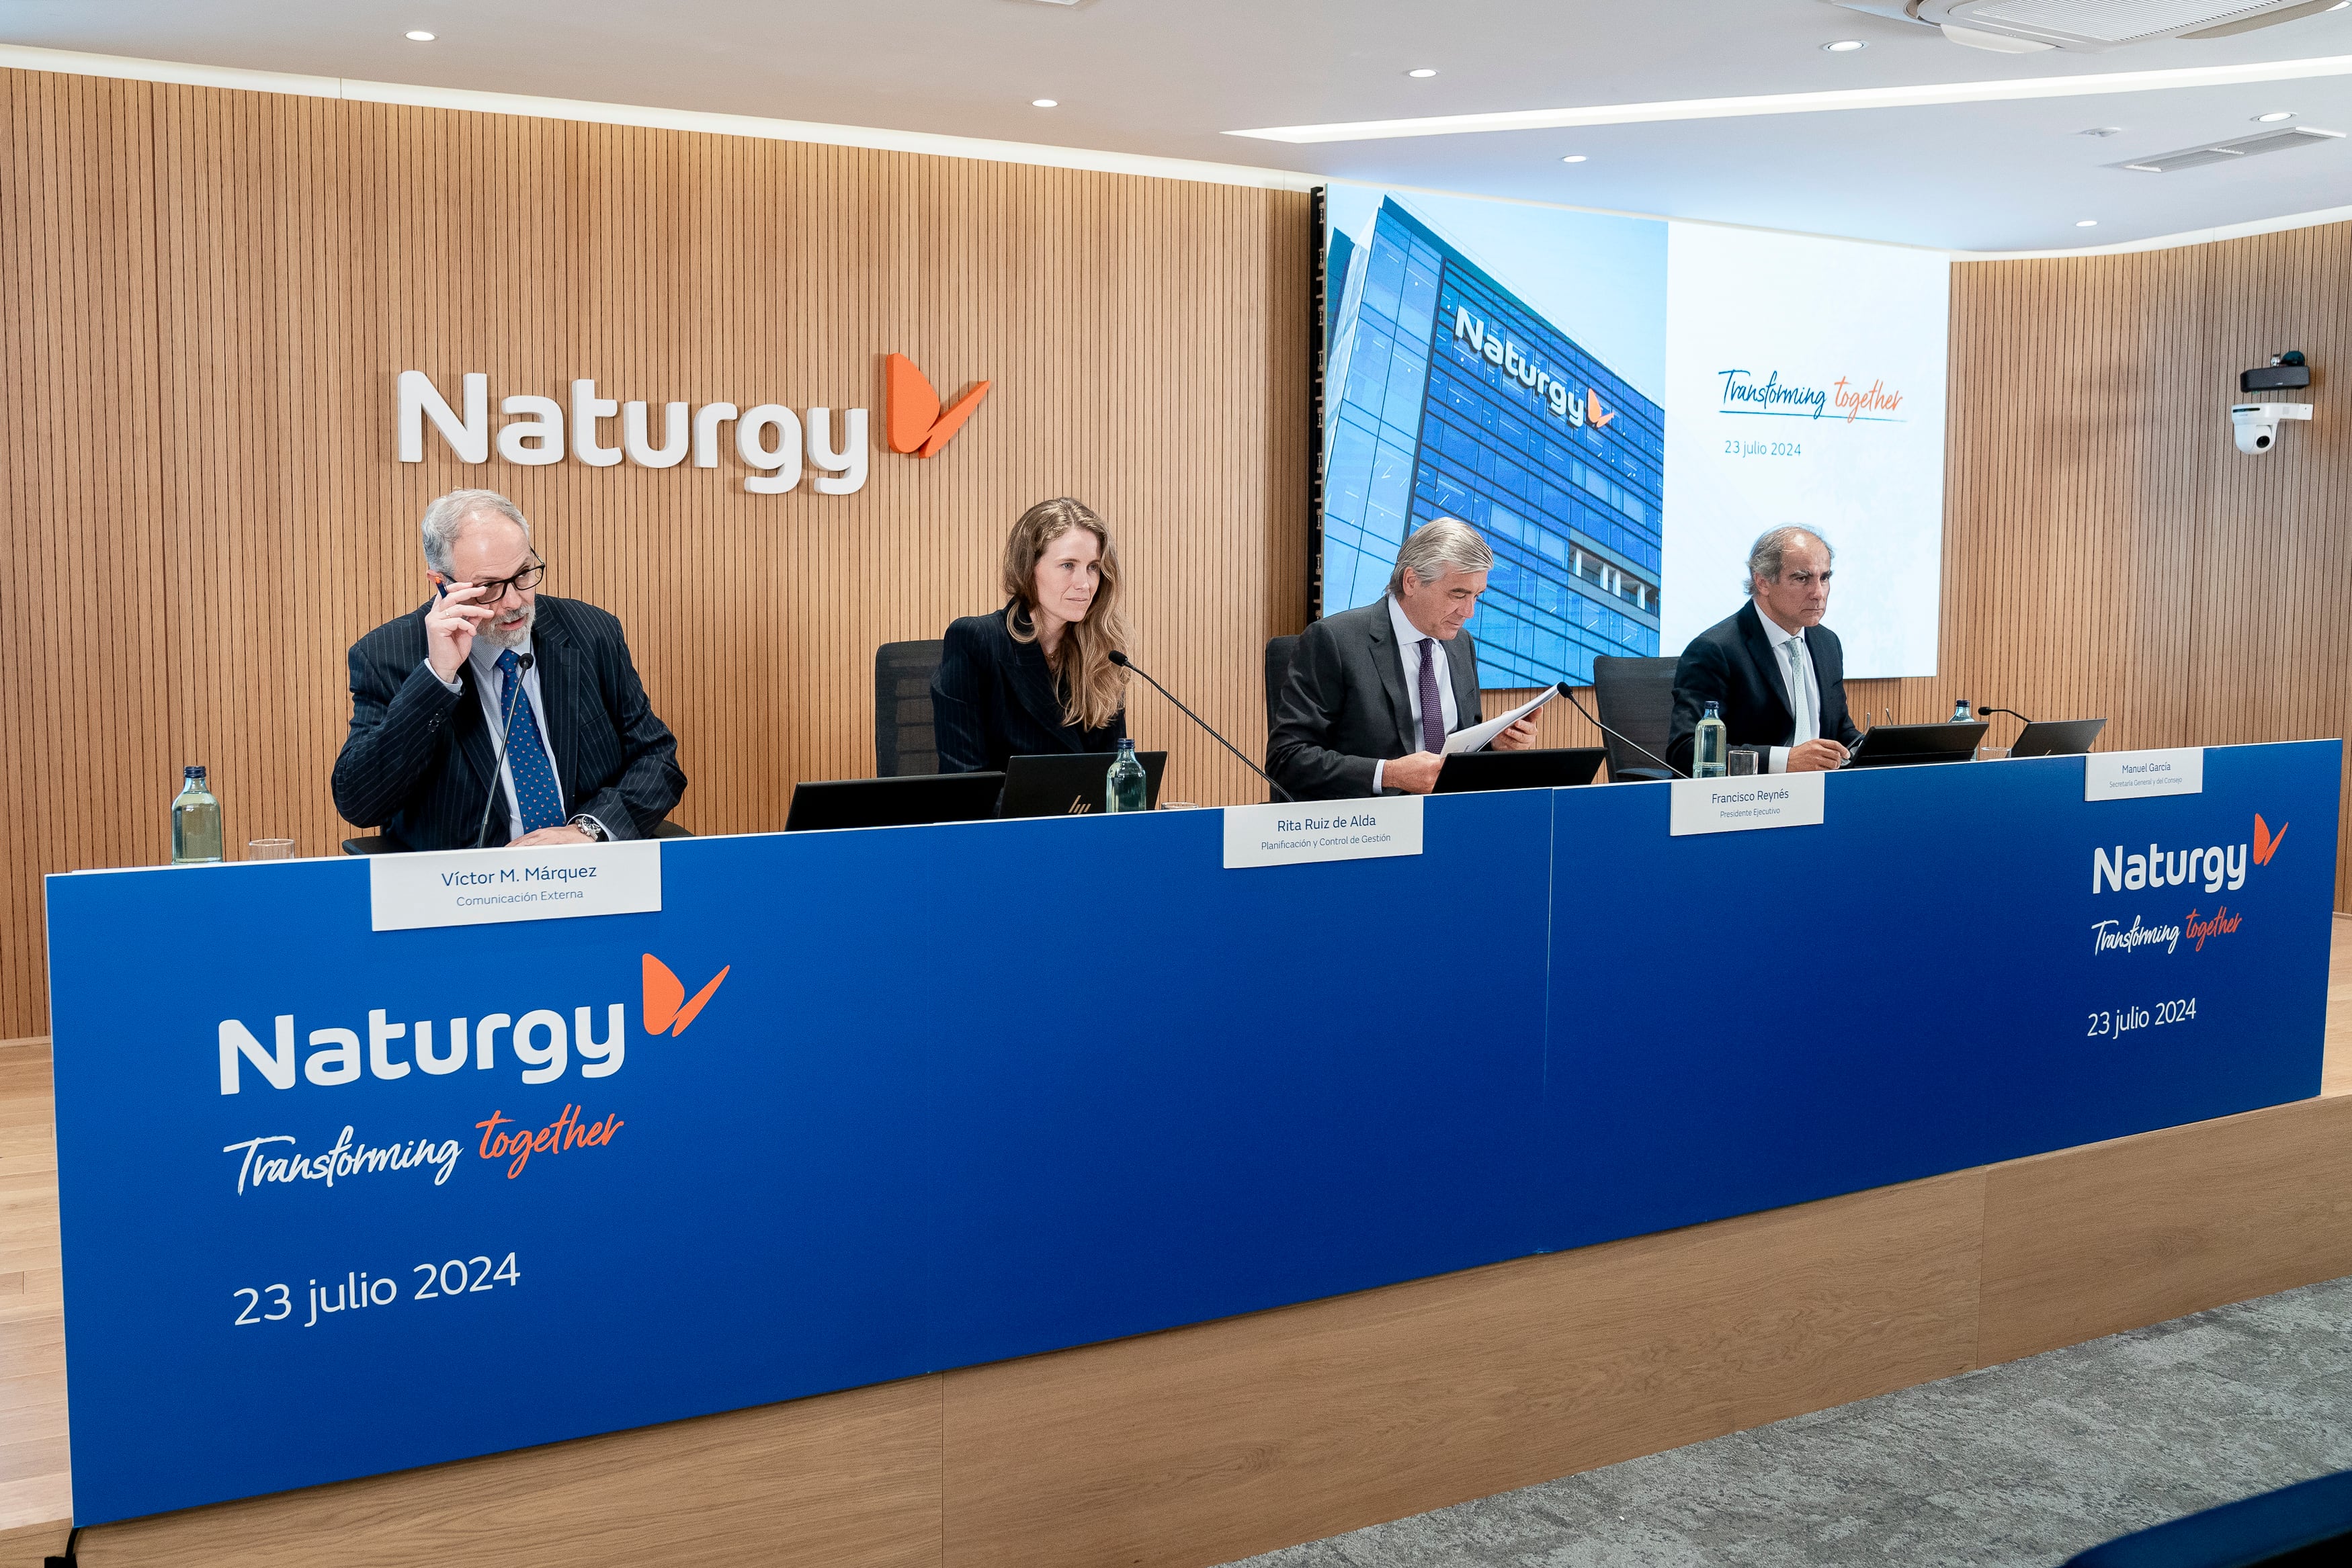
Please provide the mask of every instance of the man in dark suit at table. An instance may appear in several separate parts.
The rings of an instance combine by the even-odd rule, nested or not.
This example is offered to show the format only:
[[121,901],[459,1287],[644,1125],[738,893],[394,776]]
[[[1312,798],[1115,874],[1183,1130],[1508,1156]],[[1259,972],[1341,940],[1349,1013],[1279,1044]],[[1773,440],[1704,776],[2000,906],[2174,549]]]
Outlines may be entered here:
[[[1437,517],[1407,538],[1381,601],[1326,617],[1309,625],[1298,643],[1269,735],[1265,771],[1299,800],[1431,792],[1442,766],[1445,736],[1482,722],[1474,640],[1463,630],[1486,587],[1493,552],[1475,530],[1457,519]],[[1535,727],[1522,719],[1490,743],[1497,749],[1519,749],[1534,744]]]
[[[425,563],[436,597],[362,637],[348,654],[353,715],[331,781],[339,813],[352,824],[375,825],[399,848],[416,851],[470,847],[488,805],[488,845],[533,846],[648,837],[685,790],[672,732],[653,714],[615,617],[584,602],[537,594],[546,566],[531,547],[530,525],[514,503],[488,490],[457,490],[433,502],[421,522]],[[502,729],[505,758],[492,768]]]
[[1843,650],[1836,634],[1820,624],[1827,607],[1834,552],[1816,532],[1793,525],[1770,529],[1755,542],[1748,566],[1749,603],[1690,642],[1675,668],[1666,760],[1687,774],[1692,763],[1695,731],[1707,700],[1717,702],[1730,745],[1759,747],[1765,752],[1761,772],[1831,770],[1842,766],[1860,734],[1849,716],[1843,681]]

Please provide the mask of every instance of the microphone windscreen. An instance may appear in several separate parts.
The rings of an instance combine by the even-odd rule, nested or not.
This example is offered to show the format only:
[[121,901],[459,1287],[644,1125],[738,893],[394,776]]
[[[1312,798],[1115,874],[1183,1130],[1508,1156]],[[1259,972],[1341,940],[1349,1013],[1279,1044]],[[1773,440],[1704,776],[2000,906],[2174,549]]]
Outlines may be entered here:
[[1129,666],[1130,662],[1128,656],[1124,652],[1114,650],[1108,653],[1108,660],[1116,666],[1124,667]]
[[1557,683],[1557,690],[1559,695],[1564,697],[1570,696],[1571,690],[1570,684],[1564,681]]

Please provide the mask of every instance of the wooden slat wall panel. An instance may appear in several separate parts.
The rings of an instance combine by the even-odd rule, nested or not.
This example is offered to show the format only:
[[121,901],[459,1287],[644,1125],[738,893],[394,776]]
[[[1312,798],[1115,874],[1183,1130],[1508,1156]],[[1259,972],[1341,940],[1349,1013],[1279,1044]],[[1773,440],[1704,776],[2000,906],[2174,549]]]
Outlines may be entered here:
[[[0,1037],[45,1029],[39,875],[53,870],[162,862],[180,765],[210,766],[233,842],[283,833],[324,854],[353,829],[335,820],[326,783],[348,717],[343,654],[356,636],[424,597],[414,523],[431,497],[459,484],[502,489],[532,516],[559,591],[618,613],[692,782],[677,818],[701,832],[777,827],[796,779],[870,774],[872,650],[999,604],[996,560],[1009,523],[1031,501],[1071,493],[1100,509],[1121,539],[1139,660],[1248,749],[1264,741],[1257,649],[1304,615],[1308,226],[1305,195],[884,152],[20,72],[0,72],[0,260],[11,305],[0,324],[9,524],[24,567],[5,588],[12,832],[1,852]],[[857,497],[747,496],[730,452],[721,470],[464,465],[428,431],[424,465],[392,460],[394,375],[422,368],[454,399],[465,371],[488,371],[493,392],[566,397],[571,377],[593,376],[607,397],[870,409],[872,477]],[[987,404],[941,457],[918,462],[882,448],[881,354],[908,352],[949,397],[978,378],[994,382]],[[1147,689],[1134,699],[1134,731],[1173,752],[1169,794],[1214,804],[1264,794]]]

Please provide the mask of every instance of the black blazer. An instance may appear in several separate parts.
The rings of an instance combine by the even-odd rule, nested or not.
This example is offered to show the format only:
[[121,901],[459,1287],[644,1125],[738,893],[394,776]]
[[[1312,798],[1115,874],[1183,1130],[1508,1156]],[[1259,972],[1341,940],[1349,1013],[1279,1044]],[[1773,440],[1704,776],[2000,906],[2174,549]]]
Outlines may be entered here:
[[1064,722],[1059,685],[1038,643],[1015,641],[1000,612],[954,620],[945,632],[941,659],[930,684],[936,747],[941,773],[1002,771],[1012,756],[1113,751],[1127,733],[1123,710],[1102,727],[1089,729]]
[[[509,837],[504,789],[493,789],[494,729],[481,706],[470,661],[460,665],[461,693],[451,693],[425,665],[427,604],[377,628],[354,644],[348,654],[353,709],[347,739],[332,772],[333,794],[340,815],[355,825],[375,825],[403,849],[420,851],[470,847],[488,796],[493,794],[488,844],[504,844]],[[686,786],[672,733],[652,712],[615,617],[583,601],[540,595],[531,638],[546,723],[568,816],[594,816],[615,839],[646,837],[677,802]]]
[[[1779,662],[1763,630],[1760,615],[1751,600],[1736,613],[1693,639],[1680,657],[1673,686],[1673,711],[1664,758],[1685,774],[1691,767],[1696,727],[1709,699],[1718,702],[1730,745],[1759,747],[1790,746],[1794,737],[1794,717]],[[1843,687],[1842,645],[1834,632],[1819,625],[1805,629],[1805,643],[1820,686],[1822,736],[1851,747],[1860,735],[1850,716]]]
[[[1406,685],[1407,674],[1384,595],[1379,601],[1327,617],[1309,625],[1298,643],[1269,731],[1265,771],[1286,790],[1301,800],[1371,797],[1375,763],[1421,751]],[[1459,717],[1457,730],[1483,722],[1474,641],[1465,631],[1444,644]],[[1403,793],[1391,787],[1379,792],[1390,796]]]

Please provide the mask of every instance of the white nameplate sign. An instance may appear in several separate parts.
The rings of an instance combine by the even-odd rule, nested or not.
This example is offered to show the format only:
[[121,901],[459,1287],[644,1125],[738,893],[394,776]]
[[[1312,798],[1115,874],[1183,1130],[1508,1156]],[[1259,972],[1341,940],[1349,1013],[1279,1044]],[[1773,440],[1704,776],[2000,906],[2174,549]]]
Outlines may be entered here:
[[2092,753],[2085,756],[2085,800],[2097,801],[2202,793],[2203,747],[2186,747],[2124,752]]
[[1230,869],[1422,854],[1423,798],[1416,795],[1223,808],[1223,866]]
[[383,931],[656,912],[662,908],[659,841],[643,840],[590,844],[370,856],[373,930]]
[[1826,773],[1816,771],[1671,781],[1670,835],[1678,836],[1822,824],[1824,818]]

